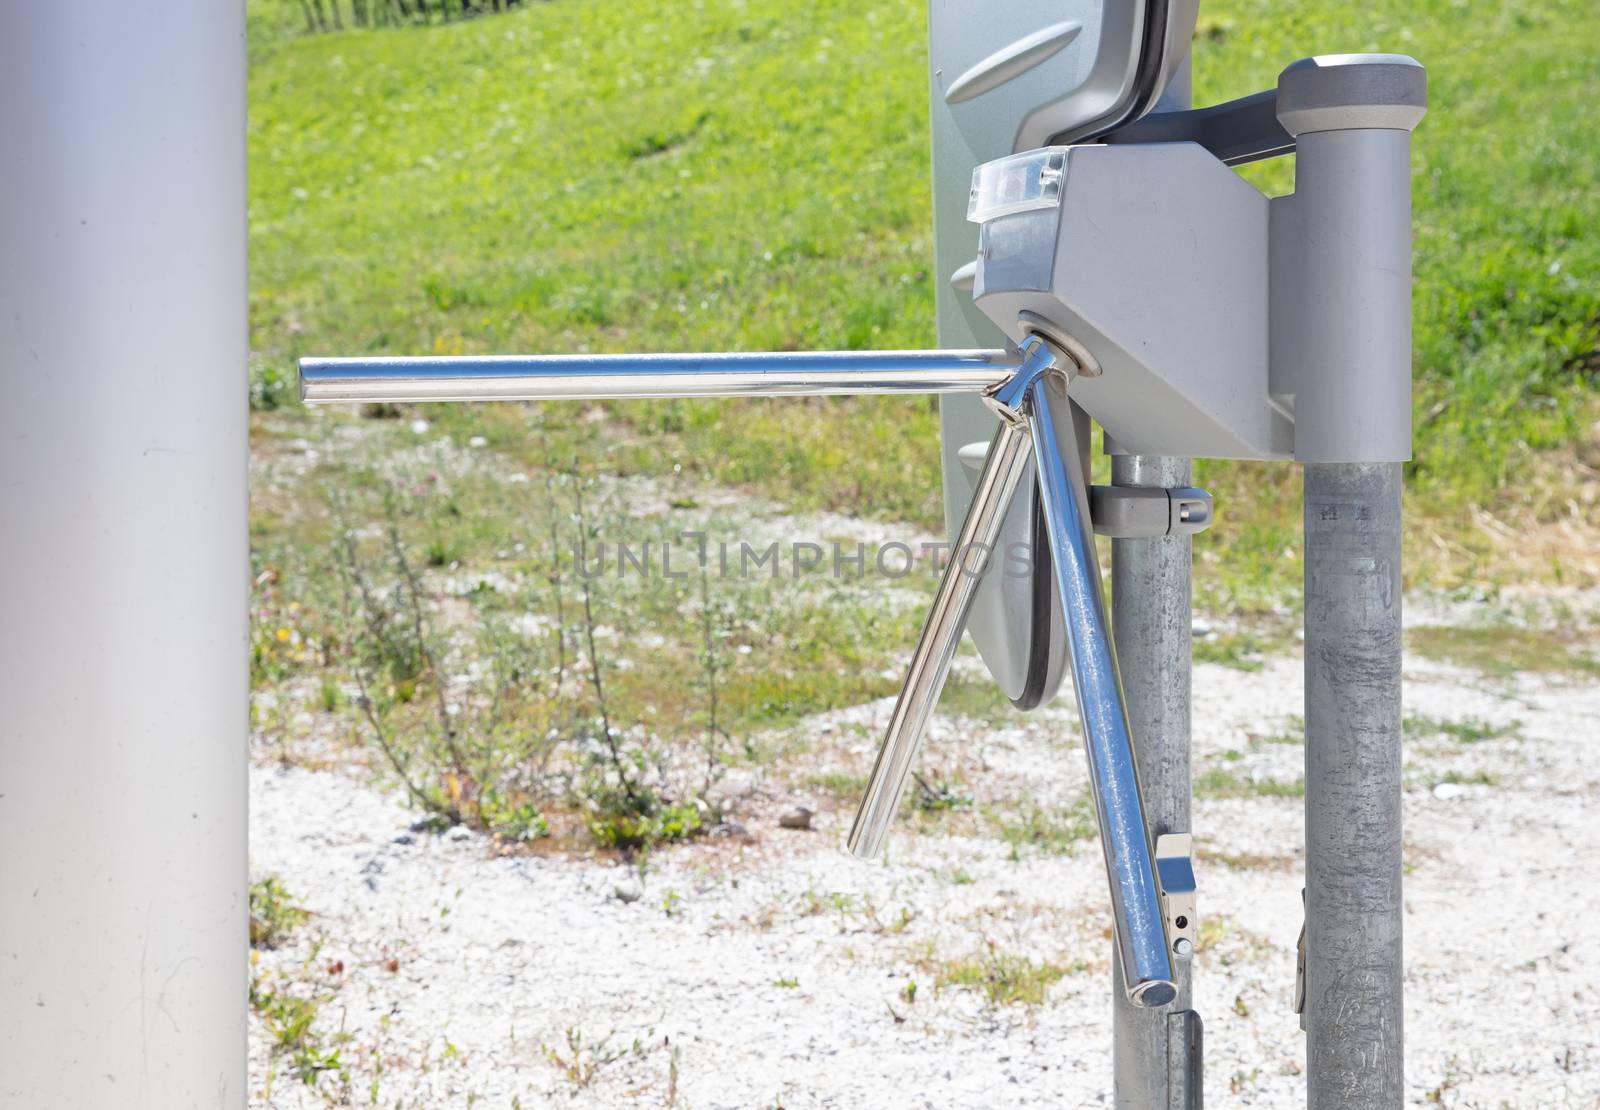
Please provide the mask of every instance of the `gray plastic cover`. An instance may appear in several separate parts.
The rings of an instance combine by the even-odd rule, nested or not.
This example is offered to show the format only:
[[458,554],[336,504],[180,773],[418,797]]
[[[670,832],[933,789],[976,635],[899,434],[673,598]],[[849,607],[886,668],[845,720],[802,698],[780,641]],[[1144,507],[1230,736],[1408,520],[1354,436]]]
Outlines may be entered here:
[[[1007,339],[972,303],[971,280],[979,229],[965,218],[972,171],[977,165],[1022,149],[1094,138],[1149,111],[1186,60],[1199,0],[930,0],[930,79],[938,342],[944,347],[995,347]],[[1064,662],[1058,613],[1051,615],[1051,593],[1024,576],[992,574],[981,589],[967,626],[986,664],[1004,692],[1023,708],[1049,701],[1060,684]],[[959,457],[963,448],[989,442],[995,420],[978,398],[942,398],[942,463],[947,526],[953,537],[965,513],[976,472]],[[1002,532],[1001,550],[1016,544],[1034,546],[1032,493],[1017,498]],[[1047,576],[1047,560],[1034,557],[1035,569]]]

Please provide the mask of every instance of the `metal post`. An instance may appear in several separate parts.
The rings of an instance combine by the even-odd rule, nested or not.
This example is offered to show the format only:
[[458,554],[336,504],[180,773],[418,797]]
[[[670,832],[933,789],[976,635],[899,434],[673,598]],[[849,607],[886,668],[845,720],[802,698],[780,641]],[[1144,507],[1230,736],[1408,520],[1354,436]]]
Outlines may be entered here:
[[[1190,831],[1191,541],[1187,535],[1112,541],[1113,629],[1151,835]],[[1175,958],[1178,996],[1167,1010],[1140,1009],[1127,1002],[1118,961],[1113,960],[1113,1038],[1115,1105],[1133,1110],[1189,1109],[1200,1105],[1199,1052],[1169,1053],[1169,1017],[1191,1007],[1192,956]],[[1113,485],[1172,489],[1191,485],[1192,463],[1184,458],[1119,455],[1112,457]],[[1170,1076],[1162,1063],[1169,1060],[1183,1067],[1182,1076]],[[1172,1091],[1189,1092],[1188,1101],[1170,1102]]]
[[1313,1110],[1394,1110],[1403,1104],[1401,836],[1401,613],[1400,568],[1401,468],[1399,463],[1310,464],[1305,467],[1306,970],[1305,1021],[1308,1038],[1308,1105]]
[[[1114,635],[1151,835],[1191,831],[1191,539],[1184,534],[1158,538],[1113,540],[1111,561]],[[1203,1104],[1200,1016],[1175,1017],[1191,1007],[1193,952],[1175,957],[1177,997],[1166,1010],[1141,1009],[1128,1003],[1117,961],[1113,961],[1113,1054],[1114,1106],[1131,1110],[1198,1110]],[[1192,485],[1192,465],[1189,459],[1158,456],[1112,455],[1112,485],[1174,489]],[[1190,64],[1186,59],[1155,111],[1180,111],[1192,106]]]
[[1280,74],[1276,114],[1297,141],[1296,192],[1272,202],[1274,391],[1294,396],[1296,457],[1304,463],[1305,575],[1306,911],[1303,1027],[1307,1034],[1307,1091],[1310,1110],[1397,1110],[1403,1103],[1401,837],[1401,587],[1400,564],[1401,463],[1411,452],[1411,311],[1410,132],[1426,111],[1426,74],[1413,59],[1394,55],[1335,55],[1297,61]]
[[245,1105],[247,606],[245,62],[243,3],[167,0],[135,5],[60,0],[0,5],[0,417],[0,990],[0,1107],[241,1108]]

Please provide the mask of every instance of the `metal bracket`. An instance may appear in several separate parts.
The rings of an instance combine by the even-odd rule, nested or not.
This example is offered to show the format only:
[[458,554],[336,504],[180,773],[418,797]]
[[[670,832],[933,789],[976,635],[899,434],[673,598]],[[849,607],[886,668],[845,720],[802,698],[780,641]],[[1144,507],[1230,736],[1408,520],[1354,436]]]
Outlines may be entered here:
[[[1118,539],[1153,538],[1171,535],[1192,535],[1208,529],[1213,520],[1213,500],[1208,491],[1192,487],[1164,488],[1096,485],[1090,487],[1090,513],[1095,534]],[[982,470],[990,445],[989,441],[976,441],[962,447],[957,453],[963,464],[976,473]]]
[[1207,491],[1191,487],[1169,489],[1120,486],[1093,486],[1090,492],[1091,514],[1096,534],[1117,538],[1151,538],[1172,535],[1192,535],[1209,528],[1213,518],[1213,500]]
[[1272,89],[1223,103],[1197,109],[1156,113],[1146,116],[1107,135],[1103,141],[1110,144],[1184,142],[1197,143],[1225,164],[1233,166],[1294,153],[1296,141],[1277,118],[1277,89]]
[[1168,1096],[1165,1110],[1203,1110],[1203,1023],[1199,1013],[1192,1010],[1184,1010],[1167,1014],[1167,1054]]
[[1192,955],[1197,939],[1197,886],[1192,864],[1192,833],[1167,833],[1155,837],[1154,851],[1158,886],[1174,953],[1181,957]]
[[1307,941],[1307,927],[1304,914],[1304,908],[1306,900],[1306,890],[1302,887],[1303,920],[1296,947],[1296,967],[1293,1004],[1294,1012],[1300,1016],[1300,1026],[1303,1032],[1308,1029],[1305,1007],[1306,999]]

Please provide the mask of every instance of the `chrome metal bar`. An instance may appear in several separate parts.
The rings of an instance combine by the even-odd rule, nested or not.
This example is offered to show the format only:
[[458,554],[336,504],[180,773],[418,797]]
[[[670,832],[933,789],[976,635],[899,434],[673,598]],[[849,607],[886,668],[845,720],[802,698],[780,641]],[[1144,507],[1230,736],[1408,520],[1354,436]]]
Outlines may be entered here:
[[1053,567],[1065,617],[1070,664],[1083,726],[1093,792],[1110,887],[1117,951],[1130,1001],[1141,1007],[1161,1007],[1175,1000],[1177,979],[1158,890],[1151,839],[1146,821],[1127,713],[1109,630],[1088,505],[1086,479],[1069,420],[1065,424],[1069,435],[1060,438],[1046,391],[1053,387],[1046,377],[1030,388],[1025,404],[1030,426]]
[[919,393],[982,393],[1007,381],[1020,365],[1014,350],[975,350],[716,353],[541,356],[309,358],[300,361],[301,397],[308,402],[528,401],[572,399],[681,398]]
[[962,527],[936,593],[847,841],[850,853],[862,858],[874,858],[881,852],[928,723],[939,698],[982,577],[982,567],[968,566],[967,553],[976,552],[986,561],[996,542],[1007,511],[1026,467],[1031,443],[1023,421],[1003,418],[994,436]]
[[1022,402],[1032,384],[1058,364],[1056,352],[1037,337],[1029,337],[1016,350],[1021,364],[985,396],[1000,420],[959,533],[924,626],[848,838],[849,852],[861,858],[873,858],[881,851],[930,718],[938,700],[983,576],[984,565],[970,566],[968,553],[979,552],[981,564],[987,564],[1025,468],[1031,444]]

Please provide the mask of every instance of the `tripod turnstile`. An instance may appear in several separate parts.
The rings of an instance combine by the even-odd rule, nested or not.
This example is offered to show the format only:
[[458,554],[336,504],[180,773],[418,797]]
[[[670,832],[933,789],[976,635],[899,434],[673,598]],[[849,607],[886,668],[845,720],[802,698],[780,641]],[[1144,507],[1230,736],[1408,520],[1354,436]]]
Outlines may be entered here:
[[[1130,127],[1098,143],[1052,99],[1041,115],[1013,96],[991,120],[1024,112],[1014,136],[1034,135],[1042,118],[1063,122],[1072,139],[983,160],[972,172],[965,218],[978,227],[972,260],[949,273],[967,319],[1005,344],[939,351],[303,360],[303,397],[311,402],[834,395],[923,392],[946,398],[946,501],[961,524],[848,841],[857,856],[879,852],[963,629],[972,629],[1002,688],[1024,707],[1049,697],[1049,675],[1071,673],[1079,706],[1111,898],[1117,988],[1117,1105],[1192,1109],[1202,1105],[1200,1018],[1186,1006],[1196,927],[1187,780],[1187,697],[1168,699],[1164,677],[1187,686],[1187,548],[1130,546],[1187,536],[1211,523],[1209,497],[1188,487],[1187,458],[1293,459],[1306,464],[1307,875],[1304,1004],[1310,1106],[1389,1110],[1402,1100],[1400,965],[1398,464],[1409,456],[1409,134],[1426,109],[1422,67],[1399,55],[1310,58],[1284,70],[1274,93]],[[1101,587],[1094,532],[1112,534],[1120,647],[1139,656],[1138,719],[1179,741],[1161,788],[1160,822],[1151,819]],[[975,103],[1069,48],[1079,32],[1055,25],[980,58],[954,79],[935,70],[946,106]],[[990,555],[1025,527],[1048,587],[1020,605],[982,573]],[[1268,200],[1229,169],[1230,165],[1297,150],[1296,192]],[[1112,487],[1090,488],[1084,454],[1089,418],[1101,423],[1114,458]],[[1153,86],[1134,91],[1126,123],[1153,104]],[[986,447],[953,441],[992,423]],[[1161,587],[1137,605],[1129,592],[1152,580]],[[1167,56],[1158,85],[1182,70]]]

